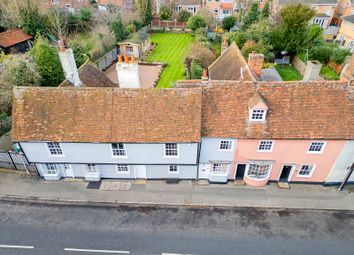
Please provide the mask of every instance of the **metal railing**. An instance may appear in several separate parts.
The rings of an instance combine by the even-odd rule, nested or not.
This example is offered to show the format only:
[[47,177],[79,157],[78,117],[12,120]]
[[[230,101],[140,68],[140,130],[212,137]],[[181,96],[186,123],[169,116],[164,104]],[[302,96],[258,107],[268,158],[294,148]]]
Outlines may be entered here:
[[23,153],[9,152],[4,152],[0,151],[0,168],[5,168],[17,170],[22,171],[26,171],[28,175],[29,174],[37,174],[38,172],[36,167],[34,164],[30,164],[27,159]]

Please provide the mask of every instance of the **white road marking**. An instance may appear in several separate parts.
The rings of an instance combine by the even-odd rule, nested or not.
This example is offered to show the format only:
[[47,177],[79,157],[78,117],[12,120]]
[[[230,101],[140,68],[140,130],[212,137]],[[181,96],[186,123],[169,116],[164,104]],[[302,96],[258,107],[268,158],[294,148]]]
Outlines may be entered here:
[[6,248],[21,249],[32,249],[35,247],[33,246],[28,246],[12,245],[0,245],[0,248]]
[[102,250],[86,249],[69,248],[64,248],[65,251],[70,251],[83,252],[100,253],[118,254],[130,254],[130,251],[123,251],[107,250]]
[[188,254],[174,253],[163,253],[160,255],[199,255],[197,254]]

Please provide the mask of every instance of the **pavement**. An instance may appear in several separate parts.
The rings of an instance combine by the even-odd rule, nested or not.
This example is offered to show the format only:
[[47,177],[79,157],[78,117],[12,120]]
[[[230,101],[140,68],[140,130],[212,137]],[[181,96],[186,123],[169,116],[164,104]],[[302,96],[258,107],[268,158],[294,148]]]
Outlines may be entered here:
[[0,169],[0,200],[6,201],[17,200],[27,200],[40,201],[44,203],[62,203],[112,206],[125,204],[141,206],[146,205],[166,206],[215,207],[241,207],[307,209],[332,210],[354,210],[354,193],[347,190],[339,192],[336,187],[325,187],[321,185],[297,184],[291,184],[291,189],[279,189],[276,184],[270,184],[264,187],[239,186],[231,182],[227,184],[213,184],[207,185],[192,181],[182,181],[177,184],[168,184],[164,181],[137,181],[103,180],[100,190],[81,179],[72,179],[57,181],[47,181],[37,176],[28,175]]

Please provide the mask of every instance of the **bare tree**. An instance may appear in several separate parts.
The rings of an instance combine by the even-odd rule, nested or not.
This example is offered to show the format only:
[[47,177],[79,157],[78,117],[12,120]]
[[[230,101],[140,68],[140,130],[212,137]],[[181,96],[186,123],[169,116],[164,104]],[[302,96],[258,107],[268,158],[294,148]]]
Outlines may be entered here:
[[62,10],[59,8],[55,8],[50,11],[50,15],[48,15],[50,24],[50,32],[54,34],[57,38],[64,38],[67,36],[68,28],[68,14],[67,12]]
[[205,68],[212,64],[216,58],[216,56],[214,52],[208,48],[203,45],[202,43],[198,42],[192,45],[189,51],[189,55],[188,56],[193,59],[197,60],[200,64],[202,66]]

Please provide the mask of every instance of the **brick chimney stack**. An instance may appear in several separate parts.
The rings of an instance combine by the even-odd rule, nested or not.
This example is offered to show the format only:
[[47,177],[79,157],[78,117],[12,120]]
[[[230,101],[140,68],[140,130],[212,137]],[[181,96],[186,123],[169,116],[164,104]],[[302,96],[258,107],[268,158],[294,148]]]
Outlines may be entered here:
[[251,54],[249,54],[248,60],[248,64],[251,69],[255,75],[259,78],[260,78],[262,74],[262,70],[264,59],[264,55],[262,54],[258,54],[254,51],[253,50]]
[[118,55],[118,61],[116,65],[116,69],[118,77],[119,85],[120,88],[139,88],[141,87],[139,74],[139,65],[134,56],[131,56],[129,61],[129,56],[127,55],[124,56],[124,60],[123,62],[123,57],[122,55]]
[[66,44],[66,42],[64,38],[62,38],[62,39],[58,41],[59,51],[59,56],[62,67],[64,71],[65,77],[68,81],[69,81],[76,87],[80,87],[82,83],[79,77],[78,70],[74,57],[74,55],[72,49],[68,48]]

